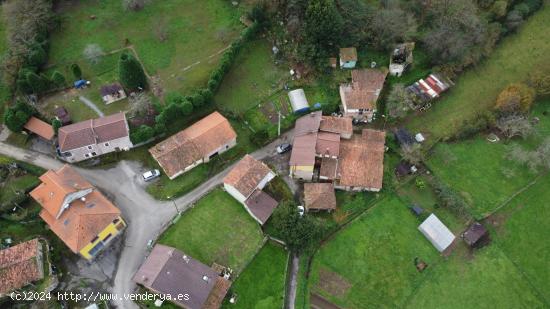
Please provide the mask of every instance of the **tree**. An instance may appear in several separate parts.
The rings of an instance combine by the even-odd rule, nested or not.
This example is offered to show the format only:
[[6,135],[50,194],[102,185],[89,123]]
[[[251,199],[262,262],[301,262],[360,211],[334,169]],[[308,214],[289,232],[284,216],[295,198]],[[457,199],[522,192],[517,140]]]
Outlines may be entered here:
[[417,23],[412,14],[410,14],[397,7],[396,8],[384,9],[377,11],[372,20],[371,31],[373,32],[372,37],[372,43],[379,49],[388,49],[393,47],[396,43],[408,40],[416,33],[417,27]]
[[54,71],[51,78],[52,82],[58,87],[61,88],[65,86],[66,84],[66,80],[62,73],[61,73],[58,71]]
[[55,118],[54,118],[51,123],[52,126],[54,130],[55,134],[58,134],[58,131],[61,126],[62,126],[62,122],[59,119]]
[[128,113],[130,117],[144,117],[150,114],[153,107],[151,97],[145,93],[141,92],[129,97],[129,101],[130,109]]
[[508,13],[506,17],[505,24],[508,31],[514,31],[524,22],[522,14],[519,11],[513,10],[509,12]]
[[324,63],[324,59],[335,50],[336,46],[338,46],[341,38],[343,23],[342,17],[338,11],[333,0],[310,0],[305,11],[305,20],[304,31],[302,37],[304,41],[302,45],[302,56],[306,61],[317,64]]
[[81,80],[82,78],[82,72],[78,64],[75,63],[71,65],[71,70],[75,79],[77,80]]
[[298,213],[296,205],[291,202],[284,202],[277,207],[273,215],[273,223],[278,235],[286,244],[291,252],[298,253],[308,250],[323,236],[324,230],[320,223],[313,217],[307,214],[302,216]]
[[29,52],[27,59],[27,63],[31,66],[35,67],[39,67],[46,63],[47,61],[47,54],[40,44],[34,43],[36,44],[32,44],[32,46]]
[[119,79],[124,87],[130,90],[136,90],[140,88],[144,89],[147,85],[147,79],[144,72],[140,62],[131,54],[128,52],[124,52],[121,56],[119,60]]
[[88,44],[85,48],[83,52],[83,56],[92,64],[97,64],[100,62],[101,58],[104,54],[104,53],[101,47],[97,44]]
[[525,165],[534,173],[539,172],[541,168],[546,169],[546,170],[550,169],[550,138],[546,138],[535,150],[527,150],[518,145],[513,146],[509,152],[506,156],[507,159],[518,162]]
[[130,134],[130,138],[132,142],[132,143],[137,144],[147,141],[153,138],[155,134],[155,130],[153,128],[146,125],[141,125],[139,128]]
[[532,70],[529,75],[528,82],[529,86],[535,89],[536,93],[541,96],[550,95],[550,63],[546,61],[546,63]]
[[172,91],[166,94],[164,98],[164,101],[166,105],[173,103],[179,104],[186,100],[184,96],[178,92]]
[[504,17],[506,15],[507,11],[508,2],[504,0],[499,0],[494,2],[491,8],[491,11],[493,14],[496,19]]
[[424,161],[424,155],[421,148],[421,144],[415,143],[411,145],[405,145],[401,147],[401,154],[403,159],[412,164],[419,164]]
[[48,86],[47,81],[44,80],[44,78],[33,72],[29,72],[26,77],[27,81],[35,94],[40,94],[44,92],[48,89]]
[[498,95],[495,106],[500,112],[504,114],[525,113],[529,111],[534,101],[535,95],[535,90],[531,88],[525,84],[521,83],[515,83],[508,86]]
[[180,102],[181,108],[183,115],[189,115],[192,113],[193,109],[193,104],[187,100],[186,100],[181,103]]
[[36,112],[33,107],[25,103],[18,101],[15,106],[11,107],[5,112],[4,117],[4,122],[9,129],[13,132],[21,132],[24,126],[28,121],[31,116]]
[[510,115],[504,116],[497,120],[496,126],[508,140],[517,136],[524,138],[534,133],[534,128],[530,120],[526,117],[520,114],[514,114]]
[[409,110],[415,106],[417,99],[415,95],[405,88],[404,84],[395,84],[389,94],[386,103],[386,109],[390,117],[395,118],[401,118],[405,116]]

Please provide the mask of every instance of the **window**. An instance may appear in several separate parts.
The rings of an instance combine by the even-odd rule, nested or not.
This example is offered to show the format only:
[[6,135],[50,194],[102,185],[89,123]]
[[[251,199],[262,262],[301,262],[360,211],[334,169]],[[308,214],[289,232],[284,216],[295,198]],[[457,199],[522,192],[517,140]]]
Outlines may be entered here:
[[120,148],[119,147],[115,147],[115,151],[118,151],[116,152],[120,151]]
[[117,218],[112,221],[115,225],[118,221],[119,223],[119,220],[121,219]]
[[92,148],[92,146],[88,146],[88,149],[91,150]]
[[72,155],[72,153],[70,152],[64,152],[62,155],[65,157],[71,157]]
[[85,157],[88,158],[89,158],[89,154],[85,154]]
[[87,208],[91,208],[95,206],[95,203],[88,203],[88,205],[87,203],[85,207]]
[[89,252],[89,253],[91,256],[95,256],[104,246],[105,245],[101,242],[98,242]]
[[106,242],[111,238],[112,234],[108,234],[103,240],[103,242]]
[[103,145],[108,147],[109,145],[109,143],[106,143]]
[[99,237],[97,236],[93,238],[90,243],[93,243],[99,239]]
[[96,152],[92,152],[91,154],[92,156],[96,156],[98,154]]

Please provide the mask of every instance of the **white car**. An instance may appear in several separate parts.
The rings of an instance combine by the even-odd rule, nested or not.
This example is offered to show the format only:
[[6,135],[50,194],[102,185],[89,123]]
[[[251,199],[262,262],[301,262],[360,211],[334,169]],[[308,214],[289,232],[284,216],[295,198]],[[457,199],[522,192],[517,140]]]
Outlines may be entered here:
[[305,208],[302,206],[297,206],[297,209],[300,216],[303,216],[305,212]]
[[154,169],[146,172],[142,174],[143,180],[147,182],[148,181],[150,181],[160,176],[160,172],[158,169]]

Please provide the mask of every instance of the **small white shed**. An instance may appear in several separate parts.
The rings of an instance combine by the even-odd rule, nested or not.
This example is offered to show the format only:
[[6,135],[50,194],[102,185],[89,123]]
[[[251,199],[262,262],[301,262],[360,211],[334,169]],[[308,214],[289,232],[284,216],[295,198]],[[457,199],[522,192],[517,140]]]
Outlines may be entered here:
[[443,251],[454,241],[455,237],[449,229],[438,219],[436,215],[432,213],[418,228],[439,252]]
[[296,89],[289,92],[288,95],[292,108],[295,113],[301,112],[305,112],[309,110],[309,106],[305,93],[303,89]]

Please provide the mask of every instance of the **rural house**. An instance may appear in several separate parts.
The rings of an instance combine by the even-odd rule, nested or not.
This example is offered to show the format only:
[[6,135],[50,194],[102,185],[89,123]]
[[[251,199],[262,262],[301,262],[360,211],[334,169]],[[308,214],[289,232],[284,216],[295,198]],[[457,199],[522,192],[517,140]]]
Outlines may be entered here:
[[159,164],[170,179],[173,179],[202,163],[207,163],[212,158],[222,153],[235,146],[237,135],[227,119],[217,112],[214,112],[185,129],[150,148],[149,151],[153,157]]
[[351,71],[352,79],[351,83],[341,84],[339,90],[344,116],[352,117],[357,120],[371,122],[377,107],[377,101],[383,87],[387,73],[388,72],[376,69],[360,69]]
[[325,210],[330,212],[336,208],[336,198],[334,190],[334,187],[332,183],[304,183],[304,206],[307,211],[318,211]]
[[442,223],[436,215],[432,213],[418,228],[421,232],[432,244],[439,252],[442,252],[452,244],[455,238],[451,231]]
[[40,280],[44,278],[43,249],[39,240],[35,238],[6,249],[0,250],[0,298],[15,290],[22,288],[33,282]]
[[358,59],[357,56],[357,51],[355,47],[351,47],[349,48],[340,48],[340,54],[339,52],[340,60],[340,68],[342,68],[351,69],[355,67]]
[[152,250],[150,254],[133,277],[133,281],[156,293],[169,295],[172,302],[183,308],[192,309],[219,309],[232,283],[224,272],[220,273],[196,260],[182,252],[174,248],[159,244],[157,244]]
[[122,112],[108,116],[84,121],[61,127],[58,132],[58,137],[59,151],[62,159],[68,162],[77,162],[116,151],[126,151],[133,147],[129,137],[129,128],[127,123],[125,114]]
[[245,155],[228,174],[223,181],[225,190],[238,201],[242,204],[252,217],[259,223],[263,225],[271,215],[279,203],[262,190],[276,175],[265,164],[249,155]]
[[33,116],[32,116],[24,126],[24,129],[30,132],[31,133],[35,134],[46,141],[51,142],[53,141],[55,134],[53,127],[49,124]]
[[42,183],[29,193],[42,207],[40,216],[54,233],[67,245],[72,252],[79,254],[87,260],[91,260],[118,235],[127,226],[120,215],[120,210],[111,203],[108,199],[81,176],[70,165],[65,165],[57,171],[51,170],[39,177]]

